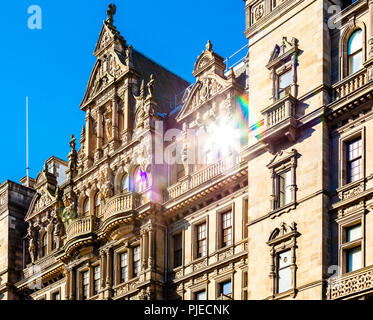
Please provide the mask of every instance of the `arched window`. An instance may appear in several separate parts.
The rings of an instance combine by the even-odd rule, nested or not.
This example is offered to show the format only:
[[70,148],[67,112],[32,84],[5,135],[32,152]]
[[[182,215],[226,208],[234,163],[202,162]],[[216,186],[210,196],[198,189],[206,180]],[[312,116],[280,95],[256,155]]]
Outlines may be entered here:
[[97,192],[96,196],[95,197],[95,214],[97,217],[101,216],[101,202],[99,193]]
[[362,30],[358,29],[351,35],[348,41],[347,53],[348,59],[348,75],[350,75],[356,72],[362,68],[363,59],[362,44]]
[[47,238],[47,233],[45,232],[42,237],[41,240],[41,249],[40,254],[41,252],[41,257],[44,257],[47,253],[47,243],[48,245]]
[[134,178],[135,191],[138,192],[143,192],[149,185],[149,176],[148,178],[149,173],[146,171],[144,171],[139,168],[135,169]]
[[129,190],[129,181],[127,173],[126,175],[125,173],[121,179],[120,184],[120,191],[121,193]]
[[84,200],[83,209],[83,216],[89,216],[90,212],[90,206],[89,199],[88,197]]

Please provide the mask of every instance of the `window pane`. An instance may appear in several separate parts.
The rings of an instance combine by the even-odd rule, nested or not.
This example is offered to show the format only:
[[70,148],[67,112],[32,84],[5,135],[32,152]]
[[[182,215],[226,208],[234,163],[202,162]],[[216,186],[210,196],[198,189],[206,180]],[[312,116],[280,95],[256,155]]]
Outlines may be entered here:
[[287,72],[279,76],[278,83],[278,97],[281,98],[285,95],[285,89],[289,87],[292,83],[292,72],[290,71]]
[[349,74],[352,74],[358,71],[362,68],[362,51],[360,51],[350,56],[349,57]]
[[361,224],[357,224],[357,225],[350,227],[346,229],[346,241],[348,242],[353,241],[357,239],[361,238],[362,234],[361,233]]
[[229,282],[222,283],[221,287],[222,289],[222,293],[225,295],[230,295],[232,291],[231,288],[231,281],[227,281]]
[[348,43],[348,55],[350,55],[362,49],[362,32],[360,29],[356,31],[350,36]]
[[201,291],[201,292],[196,293],[196,300],[206,300],[206,293],[205,291]]
[[125,252],[120,255],[120,283],[128,281],[128,254],[129,253]]
[[357,247],[356,247],[347,251],[347,272],[351,272],[357,270],[361,268],[361,247],[359,246]]
[[121,192],[128,191],[129,189],[129,180],[127,175],[124,175],[121,180],[120,186],[120,190]]
[[182,234],[178,234],[173,237],[174,241],[174,267],[178,267],[178,266],[182,265]]
[[135,277],[139,274],[140,270],[140,246],[138,246],[133,249],[133,276]]
[[285,268],[278,271],[278,293],[281,293],[291,289],[291,270],[289,266]]
[[291,251],[289,250],[283,252],[278,255],[279,261],[279,269],[284,268],[290,265],[291,261]]

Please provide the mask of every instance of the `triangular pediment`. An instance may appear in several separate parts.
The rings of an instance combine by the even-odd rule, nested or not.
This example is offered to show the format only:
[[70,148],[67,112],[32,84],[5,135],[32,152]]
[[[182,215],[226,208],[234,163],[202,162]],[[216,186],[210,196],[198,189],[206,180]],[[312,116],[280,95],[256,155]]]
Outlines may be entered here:
[[94,53],[96,57],[99,57],[102,52],[106,49],[117,39],[121,41],[125,46],[125,41],[123,37],[120,34],[116,27],[110,24],[106,21],[104,21],[103,26],[100,32],[98,40],[95,48]]
[[123,55],[115,50],[109,50],[102,58],[97,60],[95,64],[87,85],[87,88],[83,99],[81,103],[80,108],[84,108],[93,98],[110,86],[110,84],[121,76],[125,72],[127,68],[125,64]]
[[290,160],[291,158],[295,157],[298,153],[296,149],[293,149],[290,151],[283,150],[275,154],[275,155],[268,165],[267,164],[267,168],[272,168],[277,166],[285,162]]
[[194,85],[190,91],[181,110],[176,119],[180,121],[198,109],[203,105],[211,100],[218,94],[223,91],[233,83],[215,74],[208,74],[198,80]]
[[298,41],[296,38],[292,38],[289,42],[287,38],[288,37],[283,37],[281,45],[276,44],[270,56],[270,58],[267,65],[267,68],[271,68],[279,63],[283,60],[288,58],[288,57],[294,53],[297,53],[298,47]]
[[196,61],[194,65],[193,75],[197,78],[201,76],[206,72],[207,72],[212,68],[214,68],[216,72],[222,75],[224,72],[226,66],[223,58],[212,50],[213,46],[209,40],[206,45],[206,50],[203,50],[201,55],[198,56]]

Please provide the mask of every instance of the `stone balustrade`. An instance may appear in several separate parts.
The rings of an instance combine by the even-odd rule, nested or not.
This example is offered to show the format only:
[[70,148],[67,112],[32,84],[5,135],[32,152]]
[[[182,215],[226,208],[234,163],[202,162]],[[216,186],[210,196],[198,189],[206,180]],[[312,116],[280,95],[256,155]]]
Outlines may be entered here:
[[124,193],[126,194],[122,194],[115,196],[108,200],[103,210],[104,220],[105,220],[111,216],[120,213],[128,211],[134,210],[138,204],[139,199],[137,195],[133,193]]
[[336,277],[330,281],[328,291],[328,298],[333,300],[343,298],[351,295],[360,293],[369,289],[373,289],[373,265],[368,267],[349,273],[343,275],[339,277]]
[[88,234],[92,232],[93,232],[95,225],[95,217],[91,216],[88,217],[78,218],[71,223],[67,228],[66,233],[67,237],[67,241],[71,240],[71,239],[84,234]]
[[368,82],[367,71],[364,67],[363,69],[343,79],[334,85],[333,87],[335,91],[335,100],[338,100],[344,97],[358,89],[363,86]]

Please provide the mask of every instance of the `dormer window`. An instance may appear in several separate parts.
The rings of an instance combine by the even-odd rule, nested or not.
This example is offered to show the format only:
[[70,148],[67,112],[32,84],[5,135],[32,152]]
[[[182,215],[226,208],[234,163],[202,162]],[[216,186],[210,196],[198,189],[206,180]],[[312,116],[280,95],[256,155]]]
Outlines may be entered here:
[[348,75],[350,75],[356,72],[362,68],[363,59],[362,40],[362,30],[358,29],[351,35],[348,41],[347,53],[348,55]]

